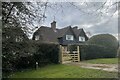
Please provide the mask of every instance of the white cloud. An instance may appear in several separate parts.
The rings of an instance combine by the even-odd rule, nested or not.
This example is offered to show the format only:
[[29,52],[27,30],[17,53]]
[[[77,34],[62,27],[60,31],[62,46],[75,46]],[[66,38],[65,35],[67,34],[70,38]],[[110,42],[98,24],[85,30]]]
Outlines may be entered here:
[[81,27],[84,28],[89,28],[93,26],[93,24],[83,24],[78,26],[81,28]]

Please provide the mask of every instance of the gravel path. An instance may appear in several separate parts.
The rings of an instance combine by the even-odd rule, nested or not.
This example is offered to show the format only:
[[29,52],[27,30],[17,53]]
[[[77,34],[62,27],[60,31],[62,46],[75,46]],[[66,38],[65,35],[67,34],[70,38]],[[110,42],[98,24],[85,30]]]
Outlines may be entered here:
[[83,68],[96,69],[107,71],[112,72],[118,72],[118,64],[93,64],[80,62],[78,63],[79,62],[75,63],[71,62],[73,63],[65,63],[68,65],[74,65],[79,66]]

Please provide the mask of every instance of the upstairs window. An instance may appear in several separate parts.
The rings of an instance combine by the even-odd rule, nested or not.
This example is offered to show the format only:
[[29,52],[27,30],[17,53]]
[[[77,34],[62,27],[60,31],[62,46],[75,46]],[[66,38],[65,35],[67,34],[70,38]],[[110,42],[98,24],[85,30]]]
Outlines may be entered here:
[[85,37],[79,36],[79,41],[85,41]]
[[39,35],[36,35],[35,38],[35,40],[39,40]]
[[23,41],[23,37],[21,36],[16,36],[16,42],[20,42]]
[[6,39],[9,39],[11,37],[7,35],[6,34]]
[[66,40],[73,40],[74,39],[73,35],[66,35]]

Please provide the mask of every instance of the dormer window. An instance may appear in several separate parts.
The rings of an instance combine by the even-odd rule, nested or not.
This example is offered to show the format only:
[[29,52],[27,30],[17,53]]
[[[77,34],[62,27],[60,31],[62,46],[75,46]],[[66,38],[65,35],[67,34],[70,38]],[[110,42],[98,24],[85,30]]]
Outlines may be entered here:
[[85,37],[79,36],[79,41],[85,41]]
[[66,40],[73,40],[74,39],[73,35],[66,35]]
[[39,40],[39,35],[36,35],[35,38],[35,40]]

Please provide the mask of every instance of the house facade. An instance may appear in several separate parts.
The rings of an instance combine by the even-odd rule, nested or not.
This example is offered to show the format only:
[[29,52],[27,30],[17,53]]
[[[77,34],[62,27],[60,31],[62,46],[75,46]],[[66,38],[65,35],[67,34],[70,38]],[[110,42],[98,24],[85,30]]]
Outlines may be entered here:
[[63,45],[74,44],[78,44],[83,43],[88,40],[88,38],[86,34],[83,29],[78,29],[78,27],[76,26],[72,28],[71,26],[66,27],[61,29],[56,28],[56,23],[54,20],[51,24],[51,27],[43,26],[40,27],[33,35],[33,40],[35,40],[48,43],[57,43]]

